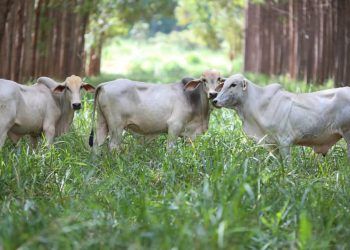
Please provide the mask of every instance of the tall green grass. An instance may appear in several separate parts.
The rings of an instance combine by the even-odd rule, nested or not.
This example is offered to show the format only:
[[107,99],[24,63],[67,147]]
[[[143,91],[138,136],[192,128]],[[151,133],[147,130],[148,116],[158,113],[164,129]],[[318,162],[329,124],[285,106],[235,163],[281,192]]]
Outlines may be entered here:
[[[209,131],[190,144],[179,139],[173,152],[166,152],[166,135],[146,144],[129,134],[124,134],[123,149],[118,153],[109,154],[104,146],[101,155],[93,156],[87,144],[92,106],[91,96],[86,96],[83,109],[77,112],[72,131],[56,140],[53,147],[47,149],[42,142],[34,152],[24,139],[14,148],[9,141],[0,153],[0,249],[102,249],[106,248],[119,249],[301,249],[350,249],[350,215],[349,211],[350,191],[350,176],[345,144],[338,143],[325,158],[315,155],[309,148],[293,147],[291,166],[282,166],[280,161],[246,137],[242,131],[242,124],[234,111],[224,109],[214,110],[211,117]],[[286,89],[305,92],[318,88],[300,83],[296,84],[286,78],[267,79],[263,76],[249,75],[251,79],[260,84],[276,80],[281,81]],[[117,77],[113,75],[87,80],[96,83]],[[178,79],[178,74],[168,71],[169,82]]]

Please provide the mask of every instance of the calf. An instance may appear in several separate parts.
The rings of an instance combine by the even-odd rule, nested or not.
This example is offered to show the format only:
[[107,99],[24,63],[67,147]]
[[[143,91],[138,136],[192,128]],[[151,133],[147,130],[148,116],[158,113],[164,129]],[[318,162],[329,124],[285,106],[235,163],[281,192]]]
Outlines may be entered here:
[[12,81],[0,79],[0,148],[2,147],[8,135],[15,144],[23,135],[30,135],[33,144],[36,144],[37,138],[44,132],[48,144],[52,143],[55,136],[58,136],[66,132],[69,128],[74,116],[74,111],[81,108],[81,102],[80,91],[82,88],[90,92],[94,92],[94,87],[88,84],[84,84],[79,76],[72,76],[67,78],[63,84],[59,84],[47,77],[42,77],[37,80],[37,83],[31,86],[20,85]]
[[350,158],[350,87],[332,89],[309,93],[299,94],[291,93],[283,90],[279,84],[272,84],[265,87],[260,87],[254,84],[241,75],[237,74],[230,77],[218,88],[222,88],[217,97],[213,100],[213,104],[220,107],[225,107],[235,109],[243,122],[243,128],[247,135],[258,142],[263,142],[271,148],[278,148],[281,154],[284,158],[290,155],[290,145],[299,145],[312,147],[316,153],[326,154],[335,143],[342,138],[346,140],[348,148],[348,157]]
[[[110,138],[109,147],[111,150],[119,147],[121,143],[122,133],[125,129],[141,134],[149,136],[153,136],[162,133],[168,133],[168,148],[173,146],[178,136],[184,136],[194,140],[197,135],[205,132],[208,128],[210,110],[209,99],[216,96],[215,88],[223,81],[220,76],[219,72],[214,70],[206,70],[199,79],[185,78],[179,83],[171,84],[153,84],[133,81],[125,79],[121,79],[101,84],[96,89],[92,122],[94,123],[95,108],[97,111],[97,133],[95,142],[98,146],[102,145],[109,133]],[[89,144],[93,147],[94,141],[92,128]]]

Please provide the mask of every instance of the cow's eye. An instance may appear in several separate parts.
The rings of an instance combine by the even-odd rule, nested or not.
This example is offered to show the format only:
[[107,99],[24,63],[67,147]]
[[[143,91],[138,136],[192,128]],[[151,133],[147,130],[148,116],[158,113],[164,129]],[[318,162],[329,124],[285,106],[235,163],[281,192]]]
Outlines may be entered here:
[[202,79],[202,82],[205,83],[208,81],[206,79]]
[[232,88],[237,86],[235,85],[237,84],[233,83],[228,87]]
[[72,90],[67,86],[66,85],[66,89],[70,91]]

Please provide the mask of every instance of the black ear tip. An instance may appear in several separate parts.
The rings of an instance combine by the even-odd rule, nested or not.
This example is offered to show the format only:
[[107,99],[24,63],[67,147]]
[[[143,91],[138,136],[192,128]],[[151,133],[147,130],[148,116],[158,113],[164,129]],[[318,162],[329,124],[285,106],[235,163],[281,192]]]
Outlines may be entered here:
[[89,137],[89,146],[92,147],[93,147],[94,136],[94,132],[92,129]]

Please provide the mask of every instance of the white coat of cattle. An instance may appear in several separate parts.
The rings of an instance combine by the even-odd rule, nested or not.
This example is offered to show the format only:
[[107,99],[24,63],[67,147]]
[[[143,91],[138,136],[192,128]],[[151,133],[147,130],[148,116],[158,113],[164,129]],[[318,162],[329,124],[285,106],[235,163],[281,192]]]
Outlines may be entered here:
[[110,150],[116,149],[121,145],[122,134],[125,129],[142,135],[153,136],[162,133],[168,133],[168,147],[172,147],[178,136],[182,136],[189,137],[192,141],[198,135],[204,133],[208,128],[210,109],[209,99],[216,96],[215,88],[223,81],[218,71],[214,70],[206,70],[199,79],[185,78],[179,83],[171,84],[153,84],[121,79],[101,84],[96,88],[93,116],[92,122],[94,127],[94,122],[95,108],[97,112],[96,138],[94,142],[94,130],[92,129],[89,141],[91,147],[94,143],[98,146],[102,145],[108,135],[110,136],[109,145]]
[[223,85],[218,88],[222,88],[217,97],[213,100],[213,104],[219,107],[224,107],[236,110],[243,123],[243,128],[246,134],[257,142],[263,142],[266,146],[270,145],[274,149],[278,149],[284,158],[290,155],[290,145],[299,145],[312,147],[315,152],[325,155],[332,146],[343,137],[346,140],[348,148],[348,157],[350,157],[350,87],[331,89],[316,92],[299,94],[287,92],[278,84],[272,84],[265,87],[260,87],[254,84],[241,75],[237,74],[227,79]]
[[94,87],[88,84],[83,83],[81,78],[73,75],[67,78],[63,84],[59,84],[53,80],[47,77],[40,77],[35,84],[30,86],[22,85],[12,81],[0,79],[0,148],[2,147],[8,135],[15,144],[23,135],[30,135],[33,145],[35,145],[38,137],[44,132],[48,145],[52,143],[55,136],[58,136],[66,132],[69,128],[74,116],[74,111],[81,108],[81,101],[80,90],[83,88],[90,92],[94,92]]

